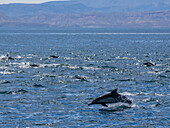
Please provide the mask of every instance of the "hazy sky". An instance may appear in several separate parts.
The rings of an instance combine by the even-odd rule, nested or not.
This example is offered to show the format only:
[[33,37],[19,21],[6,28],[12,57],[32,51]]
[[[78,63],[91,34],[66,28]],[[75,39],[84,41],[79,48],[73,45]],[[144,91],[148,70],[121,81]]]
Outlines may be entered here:
[[13,3],[41,3],[51,1],[69,1],[67,0],[0,0],[0,4],[4,4]]

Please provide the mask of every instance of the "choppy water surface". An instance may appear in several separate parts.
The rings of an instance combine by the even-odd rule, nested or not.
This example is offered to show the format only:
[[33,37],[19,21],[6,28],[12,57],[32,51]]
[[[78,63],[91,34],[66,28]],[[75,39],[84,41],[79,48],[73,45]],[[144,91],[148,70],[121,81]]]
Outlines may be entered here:
[[[30,30],[15,30],[11,31],[5,30],[0,30],[0,123],[0,127],[168,127],[170,122],[169,119],[169,88],[170,76],[169,72],[170,62],[170,32],[166,31],[133,31],[97,30]],[[132,100],[133,104],[130,108],[125,106],[121,106],[110,108],[106,108],[99,105],[87,106],[94,98],[111,91],[116,88],[119,88],[118,92]],[[156,66],[147,67],[142,64],[148,62],[156,63]],[[14,59],[6,59],[7,54]],[[52,58],[51,55],[60,56],[57,58]]]

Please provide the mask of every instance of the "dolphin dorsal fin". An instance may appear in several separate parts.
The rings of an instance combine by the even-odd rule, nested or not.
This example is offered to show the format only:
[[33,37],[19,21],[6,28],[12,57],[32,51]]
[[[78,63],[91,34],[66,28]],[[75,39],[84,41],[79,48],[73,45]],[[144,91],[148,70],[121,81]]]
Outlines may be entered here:
[[112,94],[117,94],[117,92],[118,88],[114,89],[111,93]]

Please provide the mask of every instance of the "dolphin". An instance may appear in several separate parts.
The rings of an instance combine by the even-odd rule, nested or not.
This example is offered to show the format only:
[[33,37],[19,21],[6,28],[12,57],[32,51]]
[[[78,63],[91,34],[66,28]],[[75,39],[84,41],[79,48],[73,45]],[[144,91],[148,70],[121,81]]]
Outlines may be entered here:
[[30,64],[31,67],[39,67],[39,65],[35,64]]
[[75,78],[83,81],[87,81],[86,78],[86,77],[81,76],[77,75],[76,74]]
[[100,104],[106,107],[107,107],[109,106],[105,104],[112,103],[116,103],[121,102],[125,103],[132,104],[132,101],[127,98],[126,97],[119,94],[117,92],[118,89],[116,89],[111,92],[107,94],[105,94],[101,96],[99,96],[99,97],[95,99],[89,104],[88,105],[96,104]]
[[14,58],[10,57],[9,56],[7,53],[6,57],[1,58],[1,60],[14,60]]
[[54,58],[59,58],[59,56],[52,55],[49,57]]
[[144,66],[151,67],[149,66],[153,66],[157,65],[150,62],[146,62],[142,64],[146,65]]

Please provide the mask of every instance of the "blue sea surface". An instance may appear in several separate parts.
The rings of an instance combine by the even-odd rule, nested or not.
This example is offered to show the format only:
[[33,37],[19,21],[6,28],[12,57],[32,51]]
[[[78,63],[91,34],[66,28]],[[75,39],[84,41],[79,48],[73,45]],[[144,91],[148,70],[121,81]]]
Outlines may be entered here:
[[[170,126],[170,55],[170,30],[157,29],[147,30],[143,29],[139,30],[124,29],[63,29],[29,29],[1,29],[0,32],[0,123],[0,127],[72,127],[99,127],[130,128],[134,127],[167,128]],[[88,105],[93,99],[103,94],[110,92],[117,87],[119,93],[132,100],[133,104],[129,106],[117,104],[113,107],[105,107],[101,105]],[[150,62],[156,65],[148,67],[142,63]],[[55,59],[51,55],[57,56]]]

